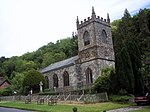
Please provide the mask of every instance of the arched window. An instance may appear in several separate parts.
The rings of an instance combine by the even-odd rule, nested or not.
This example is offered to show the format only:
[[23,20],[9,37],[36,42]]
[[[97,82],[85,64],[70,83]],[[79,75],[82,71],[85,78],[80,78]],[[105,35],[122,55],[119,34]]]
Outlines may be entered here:
[[92,70],[89,68],[87,68],[86,72],[85,70],[86,78],[86,84],[90,84],[93,83]]
[[54,74],[53,77],[53,87],[59,88],[58,87],[58,78],[57,74]]
[[46,84],[46,88],[49,88],[49,80],[47,76],[45,76]]
[[102,30],[102,41],[103,43],[107,43],[107,34],[105,30]]
[[84,42],[84,46],[91,44],[90,43],[90,36],[88,32],[86,31],[85,30],[83,37]]
[[69,75],[67,71],[65,71],[63,75],[63,78],[64,86],[69,86]]

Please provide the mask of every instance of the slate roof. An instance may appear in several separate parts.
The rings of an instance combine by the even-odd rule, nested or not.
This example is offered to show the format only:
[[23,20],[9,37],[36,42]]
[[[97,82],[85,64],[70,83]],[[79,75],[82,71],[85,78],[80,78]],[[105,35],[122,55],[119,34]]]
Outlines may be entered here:
[[77,61],[78,57],[79,56],[75,56],[73,57],[72,57],[68,59],[61,61],[57,62],[46,67],[40,70],[41,73],[46,73],[47,72],[56,70],[62,68],[67,67],[73,65],[74,65],[76,59]]

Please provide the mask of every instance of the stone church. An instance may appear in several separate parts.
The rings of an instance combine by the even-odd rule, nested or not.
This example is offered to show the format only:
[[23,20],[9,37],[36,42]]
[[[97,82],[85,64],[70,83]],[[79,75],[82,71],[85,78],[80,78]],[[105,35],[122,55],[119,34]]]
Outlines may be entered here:
[[60,92],[77,91],[75,90],[87,89],[91,88],[94,82],[98,77],[101,73],[101,69],[105,66],[113,66],[115,65],[114,58],[114,52],[113,47],[112,38],[109,15],[107,13],[107,19],[103,19],[102,17],[96,16],[94,9],[94,7],[92,7],[92,15],[83,21],[79,22],[78,16],[76,22],[78,38],[78,55],[70,58],[50,65],[40,71],[45,77],[49,86],[50,91]]

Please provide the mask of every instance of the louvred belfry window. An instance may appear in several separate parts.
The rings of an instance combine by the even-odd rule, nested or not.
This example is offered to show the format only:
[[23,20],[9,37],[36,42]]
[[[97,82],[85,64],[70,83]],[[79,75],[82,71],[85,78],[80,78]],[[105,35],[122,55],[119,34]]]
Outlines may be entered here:
[[83,37],[84,42],[84,46],[91,44],[90,43],[90,36],[88,31],[85,31]]
[[102,41],[103,43],[107,43],[107,34],[105,30],[102,30]]

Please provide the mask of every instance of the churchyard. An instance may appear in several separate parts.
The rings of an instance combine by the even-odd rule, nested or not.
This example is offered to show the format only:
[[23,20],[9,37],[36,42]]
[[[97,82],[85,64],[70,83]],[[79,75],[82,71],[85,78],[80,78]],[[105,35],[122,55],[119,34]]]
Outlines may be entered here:
[[[123,103],[116,102],[112,102],[106,98],[107,93],[103,93],[99,95],[99,98],[94,95],[89,96],[77,95],[76,96],[70,95],[50,95],[52,96],[47,95],[43,95],[19,96],[12,96],[0,97],[0,107],[16,108],[18,109],[34,111],[43,112],[77,112],[75,111],[73,111],[73,108],[77,108],[77,111],[78,112],[103,112],[116,109],[123,108],[133,108],[134,112],[149,112],[150,110],[150,108],[146,106],[144,107],[140,107],[140,108],[133,103],[129,102]],[[139,108],[136,110],[134,110],[134,108]],[[99,100],[100,102],[97,101]]]
[[[72,111],[74,107],[77,108],[78,111],[76,112],[109,112],[107,111],[112,110],[120,108],[126,108],[130,107],[134,109],[135,108],[139,108],[132,105],[134,104],[128,104],[114,103],[110,102],[96,103],[86,104],[82,103],[68,102],[58,102],[57,105],[50,105],[49,107],[49,105],[45,103],[41,105],[37,104],[36,102],[32,102],[28,104],[23,103],[25,102],[19,101],[1,101],[0,103],[0,107],[4,107],[15,108],[25,110],[40,112],[74,112]],[[145,106],[141,108],[140,109],[131,111],[132,112],[148,112],[150,111],[150,107],[146,106]]]
[[79,112],[103,112],[104,110],[108,111],[106,110],[110,110],[112,109],[126,107],[131,106],[128,104],[120,104],[108,102],[102,103],[86,104],[81,103],[77,103],[73,104],[68,102],[58,102],[58,104],[57,105],[53,105],[49,106],[49,105],[45,103],[46,104],[39,105],[35,102],[33,102],[29,104],[25,104],[24,102],[16,101],[12,102],[14,101],[6,101],[8,102],[2,101],[0,104],[0,106],[14,108],[29,110],[35,111],[46,112],[72,112],[72,110],[74,107],[78,107],[77,108]]

